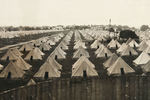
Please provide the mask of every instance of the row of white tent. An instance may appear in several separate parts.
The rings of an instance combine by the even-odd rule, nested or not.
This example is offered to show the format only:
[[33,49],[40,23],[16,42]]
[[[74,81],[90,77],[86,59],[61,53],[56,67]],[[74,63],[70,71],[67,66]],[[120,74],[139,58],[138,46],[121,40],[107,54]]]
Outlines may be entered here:
[[[104,64],[104,66],[108,66],[106,65],[111,64],[106,68],[108,68],[107,70],[109,75],[116,74],[114,75],[119,75],[121,74],[121,70],[123,70],[125,74],[132,73],[134,73],[135,72],[133,68],[128,65],[121,57],[116,57],[116,59],[114,59],[114,56],[116,56],[116,54],[111,54],[113,55],[109,55],[111,56]],[[86,71],[88,77],[89,76],[98,76],[98,73],[96,72],[94,64],[88,60],[88,56],[87,57],[84,55],[80,55],[78,60],[74,63],[76,64],[73,64],[72,71],[72,76],[83,76],[84,71]],[[75,52],[74,54],[77,54],[77,51],[80,52],[78,51],[83,51],[84,53],[82,54],[86,54],[88,55],[83,47],[82,46],[78,46],[80,47]],[[76,42],[80,41],[81,43],[81,38],[77,41]],[[133,48],[128,45],[127,48],[131,47],[129,48]],[[78,37],[80,37],[79,34]],[[104,45],[101,46],[104,47]]]
[[[116,52],[122,56],[129,56],[131,53],[131,55],[135,55],[139,57],[137,57],[133,62],[136,66],[141,66],[142,69],[143,67],[142,66],[147,66],[147,68],[146,72],[150,72],[148,70],[149,63],[150,63],[149,59],[150,49],[150,44],[149,46],[150,40],[142,40],[139,45],[134,39],[130,39],[130,38],[125,42],[127,43],[122,43],[122,46],[117,40],[113,40],[109,43],[108,43],[107,47],[111,49],[115,49],[113,48],[117,49]],[[100,38],[102,37],[104,41],[106,38],[106,34],[100,33],[95,33],[94,35],[90,33],[85,33],[88,34],[89,34],[95,38],[93,39],[96,39],[91,46],[91,48],[95,49],[97,48],[101,48],[101,44],[100,41],[102,41],[98,39],[100,36]],[[104,50],[109,54],[108,49]],[[137,53],[142,52],[139,56],[137,55],[139,54]],[[97,38],[98,35],[99,37]]]
[[[56,56],[61,59],[61,58],[65,58],[66,53],[62,50],[64,50],[62,46],[61,48],[59,44],[56,48],[51,54],[48,58],[46,62],[41,66],[39,70],[34,76],[35,77],[43,78],[47,72],[48,74],[49,79],[51,77],[60,77],[61,75],[60,69],[61,71],[62,69],[62,65],[61,65],[56,61],[54,56],[58,55]],[[83,56],[79,56],[79,58],[72,66],[72,77],[79,76],[83,76],[83,72],[86,71],[88,77],[89,76],[98,76],[98,74],[95,69],[95,65],[90,62],[87,57]],[[77,52],[78,54],[78,51],[82,50],[80,51],[85,50],[81,47],[80,46],[76,52],[75,50],[74,56],[78,56]],[[66,36],[68,41],[69,42],[70,42],[72,35],[72,33],[69,38],[68,35]],[[65,39],[67,39],[65,38],[59,43],[61,44],[64,40]],[[79,35],[78,35],[79,37],[81,36]],[[66,43],[65,45],[67,45]]]
[[[104,61],[104,65],[107,69],[108,73],[108,75],[119,75],[123,74],[120,72],[123,70],[125,74],[135,73],[135,70],[131,67],[120,57],[119,57],[115,54],[113,54],[105,63]],[[85,71],[88,77],[93,76],[98,76],[98,74],[96,70],[95,71],[95,66],[87,57],[83,56],[81,56],[72,66],[72,77],[74,77],[78,76],[83,77]],[[40,69],[35,75],[35,77],[44,77],[44,76],[46,72],[50,73],[52,73],[47,76],[51,77],[60,77],[60,71],[58,71],[62,69],[62,66],[56,62],[57,61],[50,57],[49,57],[47,61],[48,62],[46,62],[42,65]],[[143,69],[143,71],[147,71],[147,65],[146,65],[142,67]],[[53,62],[54,65],[50,64]],[[52,67],[56,66],[55,67],[55,68]],[[54,69],[51,69],[52,68]]]
[[65,59],[66,57],[66,52],[63,50],[68,50],[69,49],[68,46],[70,42],[71,38],[73,34],[71,31],[70,33],[68,33],[65,37],[64,39],[63,37],[63,39],[55,49],[51,54],[50,56],[55,59]]
[[[130,73],[134,73],[135,71],[120,57],[118,57],[114,54],[112,54],[108,48],[114,48],[118,47],[117,52],[121,54],[121,56],[126,55],[130,55],[130,53],[133,55],[138,55],[138,54],[134,49],[133,47],[137,47],[138,49],[146,43],[141,42],[138,46],[138,43],[134,40],[129,39],[126,43],[120,44],[119,44],[117,40],[112,40],[107,46],[107,47],[98,41],[100,40],[95,40],[91,46],[91,48],[96,48],[97,46],[97,51],[96,49],[95,54],[97,54],[97,57],[103,57],[107,56],[105,54],[107,53],[107,55],[109,58],[104,64],[104,65],[107,69],[109,75],[114,75],[112,74],[119,75],[120,75],[122,69],[126,74]],[[68,50],[68,46],[70,41],[73,34],[73,32],[69,32],[65,37],[55,49],[48,58],[45,63],[41,66],[40,70],[36,73],[34,77],[44,77],[47,72],[49,78],[50,77],[60,77],[61,73],[60,70],[62,69],[62,65],[58,64],[59,63],[55,60],[57,55],[57,59],[64,59],[66,58],[66,54],[64,50]],[[87,51],[86,52],[86,47],[80,36],[79,32],[76,32],[74,33],[79,35],[74,35],[81,38],[77,38],[75,42],[75,46],[83,43],[84,45],[77,46],[76,50],[74,53],[73,59],[74,58],[80,58],[73,64],[72,71],[72,76],[83,76],[83,74],[86,70],[87,76],[98,76],[98,74],[95,69],[95,65],[88,59],[89,55]],[[149,65],[148,65],[150,62],[149,63],[150,58],[148,54],[143,50],[143,51],[139,56],[138,58],[133,61],[136,65],[141,65],[141,67],[143,70],[148,72]],[[11,63],[13,63],[12,61]],[[134,45],[131,45],[132,44]],[[19,56],[19,53],[18,54]],[[46,67],[43,67],[44,66]],[[7,74],[8,76],[8,73]]]
[[[108,44],[106,48],[103,44],[100,43],[100,40],[96,39],[91,46],[92,49],[97,49],[95,53],[96,55],[97,53],[97,57],[104,57],[104,54],[107,54],[107,56],[111,56],[113,54],[108,50],[110,49],[114,49],[114,48],[118,49],[115,51],[122,56],[125,56],[134,55],[138,56],[137,59],[136,59],[132,62],[137,65],[141,65],[146,64],[149,60],[149,55],[148,55],[150,52],[149,40],[147,41],[143,40],[139,45],[134,39],[130,39],[130,38],[125,42],[127,43],[122,43],[122,46],[117,40],[113,40],[109,43]],[[86,39],[86,37],[88,35],[83,35],[86,34],[88,33],[84,33],[82,30],[82,32],[80,30],[80,32]],[[105,37],[106,35],[101,34],[100,36],[101,38],[102,36],[105,41]],[[83,46],[82,46],[85,50],[87,48]],[[139,56],[138,55],[139,52],[142,52]],[[91,36],[93,35],[89,35],[88,36],[88,37]],[[94,35],[97,36],[95,33]],[[80,42],[82,41],[80,40],[79,40]],[[107,49],[108,46],[109,49]],[[135,50],[136,48],[137,50],[137,51]],[[104,48],[106,49],[101,49]],[[97,34],[99,34],[98,32]],[[80,44],[82,44],[81,42]],[[85,53],[86,55],[86,52]]]
[[[29,65],[25,60],[24,62],[24,59],[26,60],[31,60],[31,57],[33,61],[34,59],[37,60],[37,59],[40,60],[38,59],[42,60],[42,56],[44,56],[44,53],[37,47],[32,47],[34,46],[32,45],[36,43],[30,43],[31,44],[26,44],[22,46],[21,47],[18,51],[18,48],[17,47],[13,48],[10,48],[4,55],[1,59],[2,60],[8,60],[8,56],[9,57],[9,61],[10,61],[8,65],[4,68],[0,74],[1,79],[2,78],[5,78],[10,77],[11,74],[11,78],[22,78],[26,72],[28,70],[33,66]],[[24,54],[21,51],[23,50],[24,52],[24,49],[29,52],[26,57],[23,59],[21,56]],[[52,37],[61,37],[56,41],[54,42],[58,42],[61,38],[62,36],[63,38],[63,33],[60,34],[62,35],[57,35]],[[41,38],[43,39],[38,39],[38,41],[45,40],[45,38]],[[50,39],[46,37],[48,41]]]
[[[52,53],[48,58],[45,63],[41,66],[39,70],[34,76],[35,77],[41,77],[39,78],[45,77],[46,72],[48,75],[48,77],[60,77],[61,72],[59,71],[62,69],[62,65],[59,64],[53,57]],[[6,68],[0,73],[0,77],[8,77],[9,72],[11,72],[12,76],[10,77],[15,78],[19,78],[23,77],[24,73],[25,74],[24,70],[26,70],[30,69],[31,66],[24,61],[21,57],[17,57],[22,61],[17,60],[10,62]],[[89,69],[89,72],[86,73],[91,73],[87,75],[90,76],[95,76],[95,74],[98,75],[95,69],[91,67],[91,65],[95,66],[85,57],[83,56],[73,65],[72,72],[72,76],[80,76],[83,71],[84,70]],[[85,64],[83,63],[92,64],[88,66],[85,66],[85,68],[81,68],[83,67],[81,66]],[[67,40],[68,40],[69,43],[69,38],[67,34],[66,38],[63,38],[65,39],[61,41]],[[61,51],[61,48],[59,44],[54,51],[56,51],[59,47]],[[21,66],[25,65],[26,65],[26,69],[21,69],[24,68]],[[77,69],[82,69],[82,71],[81,71]],[[23,62],[25,63],[21,63],[21,61]],[[61,44],[63,42],[59,43]],[[20,68],[19,68],[20,66],[22,67]],[[23,65],[19,65],[20,64],[21,64]],[[71,37],[70,38],[71,40]],[[12,66],[14,67],[11,67]]]
[[[110,59],[112,59],[114,55],[115,54],[112,54],[110,50],[102,44],[98,41],[100,40],[95,40],[91,46],[92,50],[94,47],[95,49],[98,48],[95,52],[96,55],[97,53],[97,57],[105,57],[106,52],[107,54],[107,56],[111,58],[109,59],[103,64],[109,65],[106,63],[111,63],[109,66],[111,68],[107,69],[109,75],[115,74],[116,75],[121,75],[121,69],[123,69],[126,74],[135,72],[134,69],[133,69],[120,57],[116,59],[113,59],[115,64],[113,64],[112,66],[112,61]],[[78,52],[81,51],[83,51],[79,53],[79,55],[83,54],[82,55],[77,61],[74,65],[80,64],[81,62],[81,66],[78,65],[78,69],[74,70],[73,69],[76,67],[71,67],[73,68],[72,70],[72,76],[83,76],[83,72],[86,71],[88,77],[89,76],[98,76],[97,72],[96,72],[94,64],[88,60],[89,55],[88,54],[84,47],[80,46],[78,50]],[[121,46],[117,41],[113,40],[112,40],[108,45],[109,48],[113,48],[116,47],[117,44],[119,48]],[[130,46],[126,46],[128,47],[126,48],[130,50],[131,47]],[[75,54],[77,52],[76,50]],[[80,39],[79,41],[81,41]],[[115,42],[115,46],[114,44]],[[125,51],[127,51],[126,49]]]
[[62,65],[61,65],[55,60],[60,59],[65,59],[66,57],[66,52],[62,51],[64,50],[68,50],[68,46],[70,42],[71,38],[73,34],[73,33],[72,31],[68,33],[62,40],[55,49],[49,56],[45,62],[40,68],[34,76],[36,78],[45,78],[45,77],[49,78],[56,77],[60,77],[61,75]]
[[44,55],[45,54],[41,51],[49,51],[51,48],[51,46],[56,44],[56,42],[58,42],[63,36],[61,32],[61,34],[53,36],[41,38],[32,42],[33,43],[28,43],[23,45],[18,49],[17,47],[13,48],[10,48],[1,58],[1,60],[5,61],[8,60],[15,60],[19,57],[18,56],[20,57],[24,54],[20,52],[29,52],[24,59],[27,60],[42,60],[42,59]]

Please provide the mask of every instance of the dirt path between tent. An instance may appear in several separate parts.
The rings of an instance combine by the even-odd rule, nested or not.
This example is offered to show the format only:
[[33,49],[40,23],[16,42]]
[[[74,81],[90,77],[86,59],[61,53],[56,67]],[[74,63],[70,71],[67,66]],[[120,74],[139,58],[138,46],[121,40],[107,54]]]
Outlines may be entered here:
[[22,42],[17,44],[5,46],[5,47],[0,48],[0,52],[9,48],[19,46],[24,44],[29,43],[35,40],[30,40],[32,41]]

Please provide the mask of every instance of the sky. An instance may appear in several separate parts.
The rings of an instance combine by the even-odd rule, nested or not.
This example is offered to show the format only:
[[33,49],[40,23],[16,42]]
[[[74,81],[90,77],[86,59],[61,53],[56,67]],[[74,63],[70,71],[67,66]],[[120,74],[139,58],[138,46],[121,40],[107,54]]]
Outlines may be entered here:
[[109,23],[109,19],[113,20],[112,21],[112,24],[121,25],[126,25],[130,26],[139,27],[144,24],[149,26],[150,20],[150,0],[0,0],[0,26],[23,26],[30,25],[28,26],[57,25],[92,25],[96,24],[99,25],[106,25]]

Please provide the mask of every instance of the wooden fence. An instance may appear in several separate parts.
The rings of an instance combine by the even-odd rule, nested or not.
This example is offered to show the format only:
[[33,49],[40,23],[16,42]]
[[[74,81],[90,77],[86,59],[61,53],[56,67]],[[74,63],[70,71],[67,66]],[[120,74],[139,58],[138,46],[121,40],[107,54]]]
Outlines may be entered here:
[[39,83],[36,85],[31,86],[27,86],[19,87],[19,88],[7,91],[4,91],[4,92],[0,94],[0,100],[150,100],[150,77],[146,76],[129,76],[127,77],[117,77],[97,78],[91,78],[85,79],[81,78],[67,79],[55,79],[44,82]]

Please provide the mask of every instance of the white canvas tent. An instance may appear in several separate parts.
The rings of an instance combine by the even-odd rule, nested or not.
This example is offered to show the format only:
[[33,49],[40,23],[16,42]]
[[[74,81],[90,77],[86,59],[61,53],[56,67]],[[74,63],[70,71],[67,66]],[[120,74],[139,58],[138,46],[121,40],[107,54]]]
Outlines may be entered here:
[[104,46],[101,46],[98,50],[100,51],[96,51],[97,55],[96,57],[98,58],[103,57],[110,57],[112,55],[111,51]]
[[39,39],[38,39],[34,41],[33,40],[33,44],[36,46],[40,46],[42,43],[43,42]]
[[96,37],[99,41],[105,41],[107,40],[103,37],[105,36],[99,36],[98,38]]
[[132,47],[138,47],[139,45],[133,38],[132,41],[128,44]]
[[80,47],[74,52],[73,57],[74,58],[81,58],[79,57],[84,56],[88,58],[90,57],[88,52],[82,47]]
[[80,43],[75,44],[74,49],[78,49],[81,45],[85,50],[86,48],[85,43],[84,42],[80,42]]
[[96,56],[103,48],[106,48],[102,43],[100,46],[95,52]]
[[17,47],[12,48],[8,49],[18,56],[21,56],[19,57],[23,56],[23,53],[20,52],[17,48]]
[[55,59],[65,59],[66,58],[66,54],[60,47],[56,47],[56,49],[52,52],[50,56]]
[[50,40],[49,39],[46,43],[50,45],[55,45],[56,43],[54,41]]
[[27,84],[27,86],[35,85],[37,83],[32,79],[31,78]]
[[96,49],[100,47],[101,43],[100,44],[99,40],[95,40],[91,45],[90,47],[93,49]]
[[50,56],[45,63],[41,66],[39,70],[34,76],[35,77],[42,78],[46,77],[45,76],[47,72],[47,78],[58,77],[60,77],[61,73],[59,70],[60,69],[63,67],[52,58]]
[[38,48],[37,47],[35,48],[29,52],[25,58],[23,59],[28,60],[42,60],[42,58],[45,54]]
[[133,56],[137,55],[139,54],[133,49],[133,48],[128,45],[123,51],[122,50],[121,56],[130,56],[133,55],[131,56],[135,55]]
[[0,71],[3,70],[4,66],[0,64]]
[[41,51],[49,51],[51,47],[51,46],[46,43],[42,43],[39,48]]
[[141,66],[142,69],[144,73],[146,73],[150,72],[150,62],[149,60],[146,64]]
[[2,56],[1,60],[11,60],[9,61],[14,60],[15,60],[22,55],[20,54],[22,53],[17,53],[17,52],[11,49],[9,49],[6,54],[3,55],[5,56]]
[[121,53],[127,46],[126,43],[123,43],[119,48],[118,50],[117,48],[117,53]]
[[13,62],[11,61],[4,69],[0,74],[0,77],[3,78],[9,78],[7,77],[14,78],[22,78],[25,73],[22,69],[17,66],[19,65],[17,65]]
[[108,68],[114,64],[114,63],[118,58],[118,57],[114,52],[111,57],[103,63],[103,64],[105,68]]
[[124,71],[124,74],[133,73],[135,72],[134,69],[133,69],[120,57],[119,57],[112,66],[111,66],[107,69],[108,73],[108,75],[121,75],[122,72],[120,71]]
[[21,51],[29,51],[33,50],[34,46],[33,48],[33,45],[32,45],[28,43],[29,44],[26,44],[22,45],[20,49],[18,50]]
[[71,36],[67,35],[61,42],[65,44],[65,45],[69,45],[70,44]]
[[114,48],[119,48],[121,46],[117,40],[112,39],[108,45],[106,46],[109,48],[116,49]]
[[150,56],[146,53],[143,51],[133,62],[137,65],[141,65],[145,64],[150,60]]
[[24,61],[21,57],[19,57],[13,62],[17,65],[18,65],[19,68],[23,70],[29,70],[32,66]]
[[148,44],[144,41],[142,41],[139,45],[138,51],[139,50],[140,51],[144,51],[148,46]]
[[144,52],[150,54],[150,46],[147,46],[144,50]]
[[89,59],[83,56],[79,58],[75,63],[74,65],[73,63],[72,72],[72,77],[83,77],[83,74],[85,70],[86,72],[86,73],[88,77],[91,76],[98,76],[98,74],[95,69],[95,65],[91,62],[88,60]]
[[67,44],[66,44],[63,42],[62,42],[57,46],[64,50],[68,50],[68,48]]

